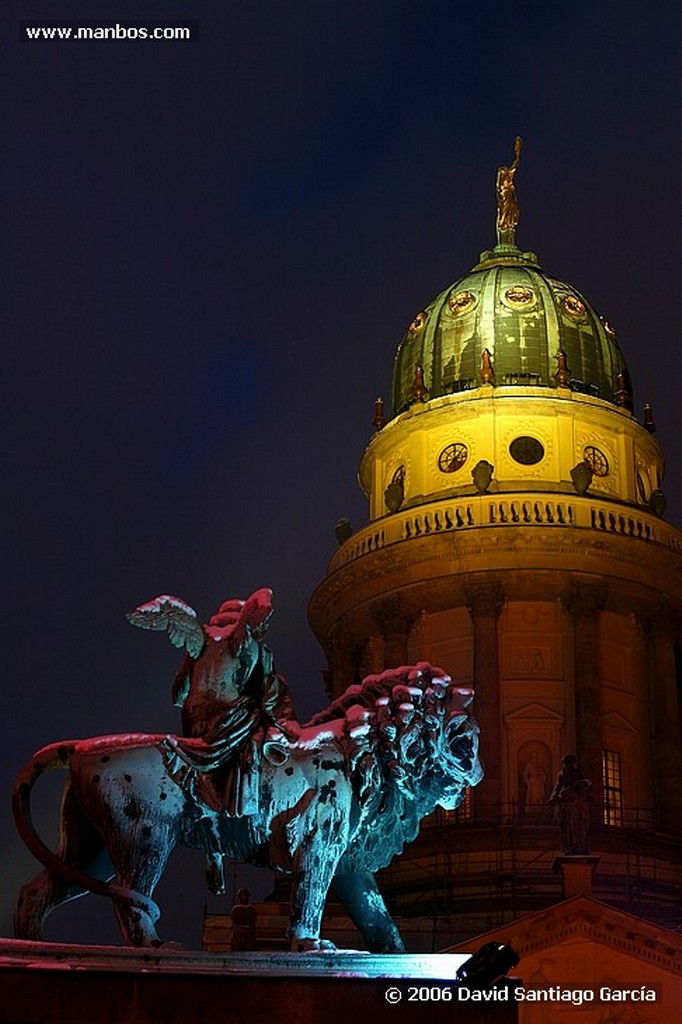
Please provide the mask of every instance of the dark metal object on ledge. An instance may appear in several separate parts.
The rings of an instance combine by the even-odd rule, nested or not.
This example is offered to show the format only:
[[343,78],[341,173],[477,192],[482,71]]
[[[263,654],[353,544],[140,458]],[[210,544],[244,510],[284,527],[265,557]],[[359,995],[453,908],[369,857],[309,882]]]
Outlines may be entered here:
[[510,945],[493,942],[484,944],[456,973],[456,979],[459,984],[476,989],[485,989],[491,987],[520,962],[520,958],[516,952]]

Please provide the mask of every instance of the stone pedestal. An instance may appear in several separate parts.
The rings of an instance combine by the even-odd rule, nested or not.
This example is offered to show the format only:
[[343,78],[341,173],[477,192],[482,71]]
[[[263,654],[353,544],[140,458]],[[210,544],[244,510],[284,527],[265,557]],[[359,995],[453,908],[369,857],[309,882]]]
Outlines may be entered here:
[[350,1020],[368,1019],[425,1024],[456,1018],[458,1024],[512,1024],[518,1020],[513,981],[501,980],[487,1001],[459,997],[453,982],[457,968],[469,958],[464,954],[402,954],[380,955],[350,951],[303,954],[279,953],[248,953],[225,955],[173,950],[146,951],[115,947],[88,947],[0,940],[1,1020],[19,1024],[127,1024],[188,1024],[242,1024],[246,1021],[284,1020],[304,1024],[346,1024]]
[[577,896],[587,896],[591,894],[594,873],[600,857],[591,855],[564,855],[556,858],[553,863],[553,872],[561,873],[562,881],[563,899],[567,899]]

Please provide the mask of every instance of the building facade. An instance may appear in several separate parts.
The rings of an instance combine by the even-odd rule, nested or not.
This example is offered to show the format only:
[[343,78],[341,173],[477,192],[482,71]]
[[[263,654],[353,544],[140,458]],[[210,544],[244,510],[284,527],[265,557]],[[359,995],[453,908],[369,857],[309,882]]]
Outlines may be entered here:
[[555,862],[561,847],[550,796],[563,755],[572,751],[592,787],[590,850],[594,857],[593,893],[613,906],[674,929],[682,924],[682,778],[681,709],[682,533],[664,520],[664,454],[655,434],[651,407],[635,410],[627,365],[612,326],[577,289],[543,271],[536,255],[516,247],[517,208],[499,182],[515,165],[498,171],[498,243],[472,269],[416,314],[395,354],[391,410],[377,403],[374,435],[361,458],[359,478],[369,504],[369,524],[343,538],[310,602],[309,621],[327,656],[330,698],[371,672],[425,658],[475,688],[485,777],[457,812],[438,812],[426,821],[417,842],[385,873],[382,885],[399,917],[431,922],[428,942],[438,949],[552,905],[567,895]]

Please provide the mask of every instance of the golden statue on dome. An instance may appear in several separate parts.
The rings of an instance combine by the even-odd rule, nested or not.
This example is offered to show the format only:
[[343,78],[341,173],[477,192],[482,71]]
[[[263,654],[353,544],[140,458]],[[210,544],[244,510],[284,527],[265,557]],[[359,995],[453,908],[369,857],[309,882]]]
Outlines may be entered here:
[[515,245],[515,230],[519,220],[520,210],[516,197],[514,179],[519,166],[522,143],[521,137],[517,136],[514,145],[514,151],[515,155],[513,163],[508,167],[503,166],[498,168],[496,183],[497,209],[497,220],[496,224],[498,245]]

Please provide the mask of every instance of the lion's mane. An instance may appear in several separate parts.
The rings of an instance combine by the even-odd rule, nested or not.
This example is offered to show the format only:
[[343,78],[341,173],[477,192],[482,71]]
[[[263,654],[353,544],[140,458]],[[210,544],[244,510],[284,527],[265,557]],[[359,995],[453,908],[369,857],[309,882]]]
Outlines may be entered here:
[[440,804],[451,810],[463,801],[466,787],[478,783],[482,773],[476,756],[478,727],[466,708],[471,701],[473,690],[456,685],[442,669],[423,662],[367,676],[360,685],[351,686],[327,708],[310,719],[308,727],[343,722],[338,741],[346,757],[364,823],[342,858],[339,871],[374,871],[387,865],[418,833],[421,820]]

